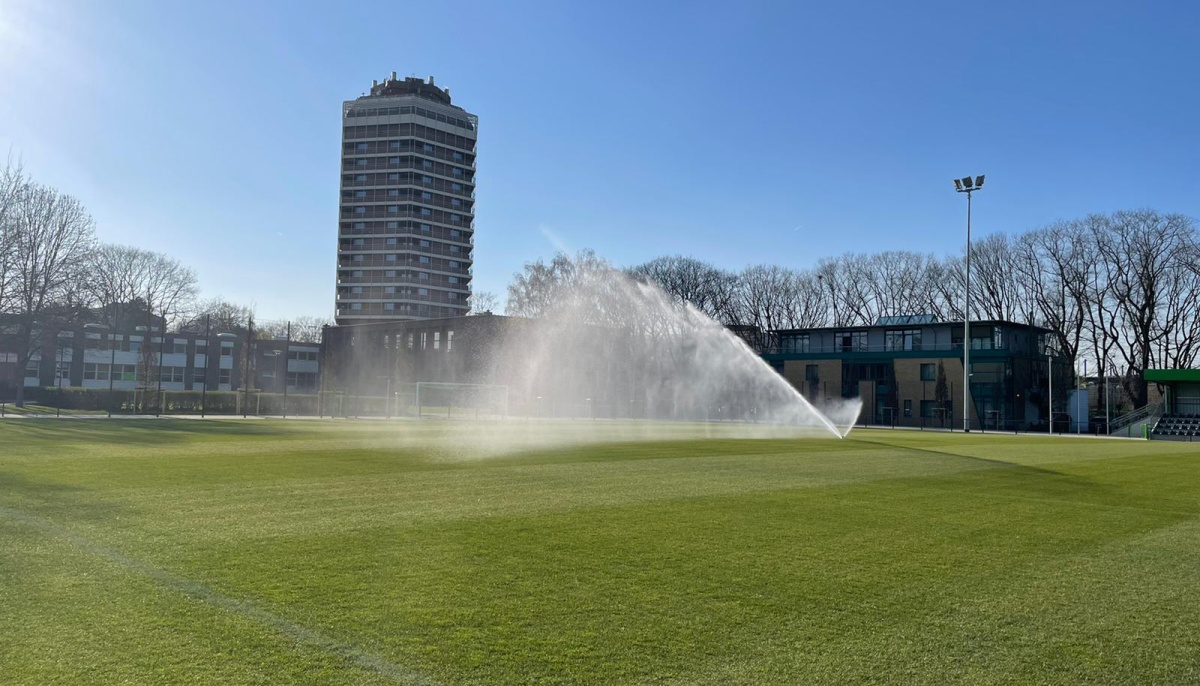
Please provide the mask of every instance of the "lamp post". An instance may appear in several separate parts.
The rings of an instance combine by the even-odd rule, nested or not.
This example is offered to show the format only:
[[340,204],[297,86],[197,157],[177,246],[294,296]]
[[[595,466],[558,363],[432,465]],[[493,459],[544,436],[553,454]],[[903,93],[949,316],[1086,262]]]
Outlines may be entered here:
[[957,192],[966,193],[968,210],[967,217],[964,298],[964,331],[963,386],[964,432],[970,432],[970,352],[970,310],[970,296],[971,222],[971,197],[973,192],[981,189],[984,183],[984,175],[979,175],[973,180],[970,176],[953,180]]
[[108,346],[110,349],[110,363],[108,373],[109,386],[108,393],[108,417],[111,418],[112,412],[114,389],[113,378],[115,363],[115,335],[109,327],[103,324],[97,323],[89,323],[85,325],[85,329],[90,329],[108,333],[99,333],[101,342],[106,334],[108,338]]
[[1105,424],[1106,434],[1111,434],[1111,390],[1110,379],[1112,371],[1112,367],[1111,360],[1106,357],[1105,360],[1105,392],[1104,390],[1106,405],[1106,422]]
[[1053,433],[1053,378],[1052,357],[1051,350],[1047,347],[1047,367],[1048,389],[1048,412],[1049,418],[1048,431],[1048,435]]
[[263,356],[275,358],[276,365],[275,366],[275,391],[278,397],[279,393],[279,358],[286,358],[286,355],[282,355],[283,351],[276,349],[264,351]]
[[57,388],[58,390],[56,406],[56,417],[61,416],[61,405],[63,400],[62,395],[62,380],[63,352],[64,348],[61,333],[56,334],[57,358],[56,367],[55,371]]

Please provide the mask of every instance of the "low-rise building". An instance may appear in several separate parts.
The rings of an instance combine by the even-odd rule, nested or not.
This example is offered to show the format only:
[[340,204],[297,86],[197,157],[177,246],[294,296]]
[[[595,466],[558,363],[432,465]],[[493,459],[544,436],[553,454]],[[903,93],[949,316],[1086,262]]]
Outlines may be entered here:
[[[809,400],[817,404],[837,399],[860,398],[864,404],[859,423],[905,426],[963,426],[963,322],[940,322],[931,316],[882,317],[874,326],[836,327],[769,331],[741,330],[736,331]],[[1046,424],[1050,372],[1054,374],[1054,410],[1061,413],[1073,374],[1069,360],[1054,353],[1049,343],[1052,332],[1044,328],[1004,321],[972,321],[969,340],[971,372],[969,416],[973,428],[1030,429]]]

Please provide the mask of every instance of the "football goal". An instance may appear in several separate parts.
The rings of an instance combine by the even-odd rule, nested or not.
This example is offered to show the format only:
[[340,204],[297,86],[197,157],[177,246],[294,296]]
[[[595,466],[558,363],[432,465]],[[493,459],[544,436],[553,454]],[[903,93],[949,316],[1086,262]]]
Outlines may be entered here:
[[503,418],[508,416],[508,386],[496,385],[426,382],[399,384],[395,390],[395,411],[397,415],[421,418]]

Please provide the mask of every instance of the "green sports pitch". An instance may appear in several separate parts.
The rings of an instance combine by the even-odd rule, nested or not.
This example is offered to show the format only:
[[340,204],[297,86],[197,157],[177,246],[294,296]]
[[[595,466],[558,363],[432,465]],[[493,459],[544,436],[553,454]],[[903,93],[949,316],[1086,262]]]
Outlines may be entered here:
[[0,683],[9,684],[463,684],[1197,683],[1200,670],[1200,448],[1181,443],[901,431],[854,431],[847,440],[730,437],[701,427],[651,435],[609,423],[8,419],[0,423]]

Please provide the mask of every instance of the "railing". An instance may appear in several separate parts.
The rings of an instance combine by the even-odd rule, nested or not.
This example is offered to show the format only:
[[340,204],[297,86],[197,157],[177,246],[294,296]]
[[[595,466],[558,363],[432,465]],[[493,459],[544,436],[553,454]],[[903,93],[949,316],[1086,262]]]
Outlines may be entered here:
[[[839,344],[827,345],[789,346],[785,344],[760,347],[758,351],[762,354],[818,354],[841,353],[878,352],[936,352],[959,351],[963,350],[960,342],[948,344],[920,344],[905,346],[899,346],[858,344],[844,345]],[[995,347],[990,345],[984,346],[971,345],[971,351],[992,350],[1010,350],[1005,346]]]
[[1109,434],[1121,433],[1128,434],[1133,426],[1139,424],[1155,424],[1164,413],[1165,409],[1165,402],[1161,402],[1149,404],[1112,420],[1109,425]]

